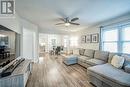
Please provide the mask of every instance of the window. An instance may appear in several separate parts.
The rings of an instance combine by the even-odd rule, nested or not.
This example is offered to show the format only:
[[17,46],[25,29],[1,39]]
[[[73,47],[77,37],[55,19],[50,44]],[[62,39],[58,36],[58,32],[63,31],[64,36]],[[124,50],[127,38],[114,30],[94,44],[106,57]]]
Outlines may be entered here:
[[78,45],[78,37],[71,37],[70,40],[70,46],[73,47],[77,47]]
[[64,47],[69,47],[69,36],[64,36],[63,40],[64,39],[63,45],[64,43]]
[[118,33],[117,29],[113,29],[113,30],[104,31],[103,38],[104,36],[104,41],[108,42],[117,41],[118,41]]
[[123,32],[122,37],[123,35],[122,40],[122,52],[125,53],[130,53],[130,26],[125,26],[127,27],[123,27],[122,34]]
[[130,53],[130,42],[124,42],[123,45],[123,51],[121,52],[126,53]]
[[109,30],[104,30],[103,34],[102,38],[103,36],[103,41],[102,46],[103,44],[103,49],[104,51],[108,51],[117,52],[117,48],[118,34],[118,30],[116,29],[113,29]]
[[121,25],[121,26],[110,28],[105,28],[105,27],[101,29],[101,36],[102,34],[101,39],[102,50],[105,51],[115,52],[122,53],[126,53],[130,54],[130,25]]

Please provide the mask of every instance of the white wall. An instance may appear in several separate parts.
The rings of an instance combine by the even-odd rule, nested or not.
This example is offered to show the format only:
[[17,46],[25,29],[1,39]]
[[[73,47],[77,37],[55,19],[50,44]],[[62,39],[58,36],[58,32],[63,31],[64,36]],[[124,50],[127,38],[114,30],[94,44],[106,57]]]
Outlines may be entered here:
[[65,35],[66,34],[70,34],[70,31],[66,31],[61,29],[62,30],[58,29],[55,29],[51,28],[53,29],[43,28],[39,28],[39,32],[41,33],[48,34],[61,34]]
[[29,59],[35,58],[34,57],[34,53],[35,55],[34,50],[35,50],[34,45],[34,32],[29,30],[30,29],[25,29],[24,27],[23,32],[23,57]]
[[37,25],[34,24],[30,22],[23,18],[22,18],[16,14],[13,18],[9,17],[11,18],[4,18],[0,17],[0,24],[18,33],[21,35],[21,52],[20,50],[21,54],[20,52],[22,58],[23,56],[24,58],[23,53],[23,37],[22,39],[23,35],[23,28],[25,28],[35,33],[35,38],[34,36],[35,42],[32,43],[36,46],[34,46],[35,48],[33,51],[34,54],[33,59],[34,57],[36,61],[38,58],[38,41],[39,43],[38,38],[38,29]]
[[[75,35],[76,35],[80,38],[81,38],[82,35],[84,35],[98,33],[100,34],[100,26],[110,25],[116,23],[126,21],[130,19],[130,14],[125,14],[127,15],[124,15],[120,17],[105,21],[94,26],[92,26],[83,30],[79,32],[76,32]],[[79,40],[79,48],[93,49],[98,50],[99,50],[99,43],[89,43],[81,44],[80,40],[81,41],[81,39],[80,39]],[[99,34],[99,36],[100,36],[100,35]]]
[[[32,57],[32,58],[34,61],[38,61],[38,56],[39,58],[38,52],[39,54],[38,50],[39,40],[38,29],[37,25],[34,24],[28,21],[21,18],[20,17],[20,22],[22,30],[22,35],[25,34],[24,38],[23,37],[21,43],[23,43],[25,44],[22,44],[21,49],[22,47],[22,51],[21,56],[25,58],[33,56]],[[25,51],[24,47],[29,46],[32,45],[33,46],[32,50],[33,49],[32,51],[28,51],[27,53],[23,52]],[[28,38],[29,40],[28,35],[32,36],[32,38],[30,38],[31,43],[30,41],[30,43],[23,42],[28,40],[23,40],[26,38]],[[26,34],[28,33],[26,31],[30,31],[32,33],[29,34],[29,32],[27,36]],[[32,53],[34,54],[29,56],[28,54],[32,54]],[[33,31],[33,36],[32,34]],[[25,29],[25,32],[24,30]],[[34,40],[31,40],[32,39]]]
[[21,30],[19,22],[19,16],[16,14],[13,18],[9,17],[11,18],[7,18],[3,17],[5,18],[0,17],[0,25],[2,25],[20,34],[21,34]]

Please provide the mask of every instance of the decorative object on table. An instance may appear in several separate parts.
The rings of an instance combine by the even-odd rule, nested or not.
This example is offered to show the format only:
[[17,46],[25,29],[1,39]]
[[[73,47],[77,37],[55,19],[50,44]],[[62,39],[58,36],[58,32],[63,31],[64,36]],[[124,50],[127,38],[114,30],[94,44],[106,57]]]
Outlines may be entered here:
[[83,35],[81,37],[81,43],[86,43],[86,37],[87,36]]
[[90,42],[94,43],[98,43],[99,41],[99,34],[97,32],[96,34],[92,34],[91,39],[92,37],[92,41]]
[[91,43],[91,35],[89,34],[87,35],[86,36],[86,43]]

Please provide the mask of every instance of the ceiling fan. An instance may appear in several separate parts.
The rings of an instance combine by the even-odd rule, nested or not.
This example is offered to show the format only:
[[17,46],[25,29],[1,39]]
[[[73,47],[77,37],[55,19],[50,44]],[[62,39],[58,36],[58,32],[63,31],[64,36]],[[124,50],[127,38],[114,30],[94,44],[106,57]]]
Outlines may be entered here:
[[78,23],[73,23],[78,20],[80,19],[77,17],[74,18],[70,20],[68,16],[67,18],[60,18],[60,20],[61,20],[65,23],[58,23],[55,25],[63,25],[63,24],[67,27],[71,25],[81,25]]

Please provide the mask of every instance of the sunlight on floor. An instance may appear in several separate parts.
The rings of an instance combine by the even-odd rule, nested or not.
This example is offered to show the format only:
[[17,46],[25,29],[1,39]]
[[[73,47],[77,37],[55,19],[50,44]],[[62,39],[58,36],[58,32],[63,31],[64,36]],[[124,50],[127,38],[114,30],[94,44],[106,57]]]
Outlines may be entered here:
[[73,72],[69,74],[73,76],[76,78],[80,78],[79,77],[76,72]]
[[45,57],[39,57],[39,62],[40,64],[43,63],[43,58]]
[[49,72],[48,75],[50,76],[48,77],[52,79],[50,80],[57,80],[59,78],[59,74],[60,74],[58,70],[57,71],[57,67],[53,67]]

